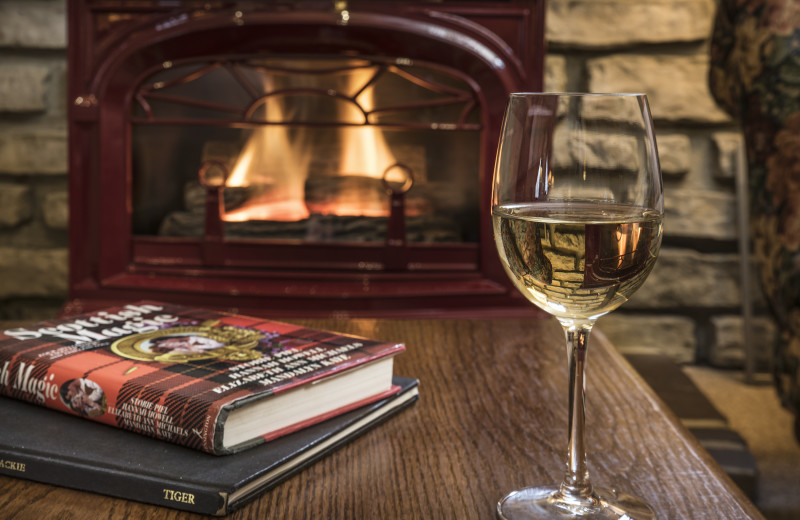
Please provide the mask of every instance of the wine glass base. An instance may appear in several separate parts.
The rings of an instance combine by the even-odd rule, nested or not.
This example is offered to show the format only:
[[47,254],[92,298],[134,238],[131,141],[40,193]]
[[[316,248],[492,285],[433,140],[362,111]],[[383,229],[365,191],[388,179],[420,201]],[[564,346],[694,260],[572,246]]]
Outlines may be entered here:
[[502,499],[497,506],[497,517],[502,520],[542,520],[546,519],[611,520],[655,520],[656,516],[652,508],[641,499],[631,495],[613,490],[595,488],[591,497],[584,500],[568,500],[560,493],[559,486],[541,486],[522,489],[511,493]]

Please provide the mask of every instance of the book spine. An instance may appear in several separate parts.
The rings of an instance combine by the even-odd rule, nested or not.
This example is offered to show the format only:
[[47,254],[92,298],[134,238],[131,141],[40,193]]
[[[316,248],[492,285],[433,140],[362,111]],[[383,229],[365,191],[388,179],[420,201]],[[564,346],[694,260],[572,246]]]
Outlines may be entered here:
[[56,459],[25,452],[0,449],[0,474],[83,491],[90,491],[105,495],[166,507],[210,515],[222,516],[228,513],[228,493],[203,487],[184,481],[178,482],[160,479],[145,475],[89,465],[67,459]]

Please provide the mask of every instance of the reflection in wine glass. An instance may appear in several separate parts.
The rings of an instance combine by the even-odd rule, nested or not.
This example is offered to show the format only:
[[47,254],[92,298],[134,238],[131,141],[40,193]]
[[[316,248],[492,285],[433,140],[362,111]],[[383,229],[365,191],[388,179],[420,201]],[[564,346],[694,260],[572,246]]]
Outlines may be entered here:
[[584,440],[584,373],[589,335],[596,320],[624,303],[643,284],[654,265],[661,245],[663,210],[662,182],[652,122],[646,96],[639,94],[549,94],[519,93],[510,96],[505,115],[493,178],[492,213],[495,240],[500,259],[511,281],[530,301],[557,318],[565,332],[570,371],[569,394],[569,433],[566,474],[560,485],[531,487],[510,493],[497,504],[499,518],[557,519],[562,518],[645,520],[656,518],[652,509],[640,499],[621,492],[594,487],[589,478]]

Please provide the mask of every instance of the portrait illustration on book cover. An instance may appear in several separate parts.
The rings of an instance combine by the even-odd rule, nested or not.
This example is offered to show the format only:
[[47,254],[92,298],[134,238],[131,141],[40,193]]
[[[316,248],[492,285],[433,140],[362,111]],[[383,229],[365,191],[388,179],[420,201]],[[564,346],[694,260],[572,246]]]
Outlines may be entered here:
[[91,417],[97,417],[103,414],[107,409],[107,400],[104,392],[100,385],[90,379],[81,377],[69,380],[60,387],[60,395],[64,404],[79,414]]
[[129,359],[167,363],[180,363],[200,360],[215,359],[233,361],[249,361],[262,357],[262,353],[257,350],[262,340],[269,339],[263,331],[230,326],[221,326],[217,319],[194,326],[180,326],[135,334],[115,341],[111,346],[112,352]]

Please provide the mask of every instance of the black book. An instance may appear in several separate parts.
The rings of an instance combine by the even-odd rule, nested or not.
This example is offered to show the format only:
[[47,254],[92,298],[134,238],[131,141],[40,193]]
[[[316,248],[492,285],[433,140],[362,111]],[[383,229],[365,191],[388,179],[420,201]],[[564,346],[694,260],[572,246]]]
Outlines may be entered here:
[[217,456],[50,410],[40,406],[0,396],[0,474],[194,512],[221,516],[229,513],[418,400],[418,383],[416,379],[395,377],[392,382],[401,387],[400,393],[236,454]]

